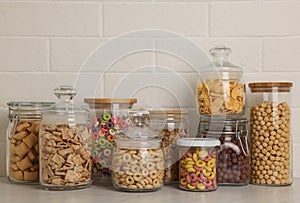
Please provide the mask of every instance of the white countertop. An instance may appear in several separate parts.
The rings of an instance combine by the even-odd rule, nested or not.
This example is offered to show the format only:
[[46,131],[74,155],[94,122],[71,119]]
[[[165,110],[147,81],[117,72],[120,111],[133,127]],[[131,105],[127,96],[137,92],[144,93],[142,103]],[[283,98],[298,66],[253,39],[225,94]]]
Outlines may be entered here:
[[46,191],[40,188],[39,185],[22,185],[10,183],[6,178],[2,177],[0,180],[0,203],[32,203],[41,202],[46,203],[50,202],[65,203],[88,203],[92,202],[99,203],[124,203],[128,202],[147,203],[176,203],[180,202],[193,203],[267,203],[300,203],[300,179],[295,179],[292,186],[278,187],[272,187],[249,185],[241,187],[219,187],[218,190],[211,192],[191,192],[183,191],[174,186],[164,186],[160,191],[144,193],[132,193],[116,191],[112,186],[97,186],[93,185],[91,188],[69,191]]

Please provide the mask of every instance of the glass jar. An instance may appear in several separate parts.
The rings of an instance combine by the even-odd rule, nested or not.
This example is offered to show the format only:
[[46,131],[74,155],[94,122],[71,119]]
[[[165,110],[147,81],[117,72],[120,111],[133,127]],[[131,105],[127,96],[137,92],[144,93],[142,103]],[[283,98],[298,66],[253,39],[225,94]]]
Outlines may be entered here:
[[176,144],[178,138],[188,137],[187,115],[187,111],[178,110],[150,110],[151,128],[159,133],[162,138],[162,145],[164,152],[165,157],[165,161],[164,184],[173,184],[178,183],[179,177],[179,163],[178,150]]
[[292,148],[291,125],[291,109],[290,104],[291,88],[294,83],[288,82],[259,82],[255,83],[250,83],[249,87],[251,91],[250,98],[250,109],[251,145],[251,183],[261,185],[278,186],[291,185],[293,180],[292,161]]
[[217,172],[217,152],[221,142],[217,139],[211,138],[181,138],[177,140],[177,145],[179,149],[180,158],[181,156],[179,167],[179,187],[184,190],[191,191],[212,191],[218,189]]
[[244,114],[245,108],[245,87],[242,81],[243,73],[242,68],[236,66],[228,62],[227,57],[231,53],[231,49],[223,46],[218,46],[210,50],[210,54],[213,56],[214,60],[213,64],[209,67],[200,72],[202,80],[198,85],[196,90],[197,94],[198,109],[200,114],[203,116],[209,116],[214,115],[228,117],[238,117]]
[[87,98],[83,100],[89,106],[93,115],[93,121],[91,126],[92,132],[93,144],[92,149],[93,171],[93,180],[94,184],[111,184],[112,155],[115,143],[115,137],[123,133],[127,129],[130,122],[129,115],[129,110],[132,108],[133,104],[137,102],[137,99],[133,98],[123,99],[101,98]]
[[220,149],[218,152],[218,163],[217,167],[218,175],[218,181],[219,185],[245,185],[249,183],[250,177],[250,156],[248,132],[248,121],[244,118],[234,119],[220,120],[216,119],[200,118],[199,135],[202,137],[215,138],[220,140],[221,144]]
[[7,132],[6,155],[6,173],[9,180],[13,182],[22,183],[38,183],[39,177],[39,139],[38,135],[39,131],[39,124],[41,120],[42,116],[42,110],[54,104],[50,102],[9,102],[7,104],[9,108],[9,122]]
[[48,109],[43,110],[43,117],[40,126],[39,136],[40,142],[40,183],[43,188],[47,190],[67,190],[85,188],[90,186],[92,181],[91,174],[92,169],[91,154],[91,133],[88,128],[89,118],[89,112],[87,108],[79,106],[73,101],[73,97],[77,94],[74,88],[67,86],[62,86],[54,90],[54,93],[58,98],[57,102]]
[[126,135],[116,137],[116,145],[113,157],[113,171],[112,180],[115,188],[122,191],[137,192],[157,191],[163,186],[164,166],[165,166],[164,159],[164,154],[161,145],[161,138],[154,131],[150,130],[148,124],[149,118],[149,114],[144,111],[133,111],[131,114],[132,126],[127,130]]

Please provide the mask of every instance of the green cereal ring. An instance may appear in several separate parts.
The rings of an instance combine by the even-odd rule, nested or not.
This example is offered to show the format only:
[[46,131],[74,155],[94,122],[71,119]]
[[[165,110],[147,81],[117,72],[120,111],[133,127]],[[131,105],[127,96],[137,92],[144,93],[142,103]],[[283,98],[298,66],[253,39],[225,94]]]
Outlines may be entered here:
[[109,148],[113,148],[114,146],[112,142],[107,142],[107,147]]
[[106,142],[106,138],[102,137],[100,137],[98,141],[98,142],[100,145],[101,146],[105,146],[107,141]]
[[111,117],[111,114],[109,113],[104,113],[102,117],[103,120],[105,121],[109,121]]

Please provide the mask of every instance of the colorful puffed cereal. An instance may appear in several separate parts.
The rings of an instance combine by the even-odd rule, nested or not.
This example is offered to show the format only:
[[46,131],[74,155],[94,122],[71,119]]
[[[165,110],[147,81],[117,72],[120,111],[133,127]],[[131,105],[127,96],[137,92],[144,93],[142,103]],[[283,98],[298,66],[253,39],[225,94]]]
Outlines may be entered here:
[[220,141],[216,139],[202,138],[183,138],[177,140],[177,145],[179,148],[179,152],[181,157],[179,167],[179,173],[180,171],[179,180],[179,188],[190,191],[210,191],[218,189],[217,174],[217,165],[216,167],[217,159],[217,150],[220,145]]

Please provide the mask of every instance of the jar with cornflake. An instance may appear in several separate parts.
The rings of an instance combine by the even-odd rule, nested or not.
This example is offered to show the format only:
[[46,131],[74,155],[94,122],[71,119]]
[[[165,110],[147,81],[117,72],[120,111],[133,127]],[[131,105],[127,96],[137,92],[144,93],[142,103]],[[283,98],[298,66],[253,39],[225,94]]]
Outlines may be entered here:
[[115,145],[115,139],[119,134],[123,134],[128,128],[130,123],[129,115],[129,111],[138,100],[134,98],[85,98],[84,102],[89,105],[91,112],[93,118],[90,127],[92,131],[92,139],[93,145],[92,144],[93,178],[93,184],[102,185],[106,185],[111,184],[112,155]]
[[74,88],[67,86],[62,86],[54,90],[54,93],[58,98],[57,102],[49,108],[43,111],[43,117],[40,126],[39,136],[40,142],[40,183],[43,188],[47,190],[67,190],[85,188],[90,186],[92,182],[92,178],[91,145],[92,145],[91,134],[88,127],[89,121],[89,111],[87,107],[79,106],[72,100],[76,94],[76,92]]
[[198,84],[196,92],[197,92],[198,112],[203,116],[223,116],[229,118],[238,117],[244,114],[245,108],[245,89],[244,84],[242,80],[243,74],[242,68],[236,66],[227,61],[227,56],[231,53],[231,49],[223,46],[218,46],[210,50],[210,54],[213,56],[214,60],[213,64],[201,71],[200,72],[201,77],[203,80]]
[[7,155],[6,162],[7,170],[6,170],[8,179],[13,182],[20,183],[38,183],[39,177],[39,142],[38,144],[39,136],[39,124],[41,120],[42,116],[42,110],[54,104],[50,102],[8,102],[9,112],[9,123],[7,133],[7,144],[6,142]]
[[251,137],[251,183],[260,185],[279,186],[291,185],[293,180],[292,161],[292,150],[291,121],[291,88],[294,84],[291,82],[259,82],[255,83],[250,83],[249,87],[251,91],[250,98],[250,115]]
[[131,125],[124,135],[119,135],[116,139],[116,144],[113,156],[113,166],[112,181],[115,188],[121,191],[134,192],[143,192],[156,191],[162,188],[163,184],[164,170],[165,162],[163,150],[161,146],[162,141],[158,132],[152,131],[149,127],[149,112],[144,110],[139,110],[137,111],[130,111],[130,117],[132,122]]
[[151,128],[159,133],[162,138],[162,146],[164,151],[165,157],[165,161],[166,165],[164,175],[164,184],[168,185],[169,184],[173,184],[178,183],[179,177],[179,164],[178,149],[176,145],[177,138],[183,138],[189,136],[188,130],[187,117],[187,111],[176,109],[169,109],[167,110],[150,110],[150,118]]

